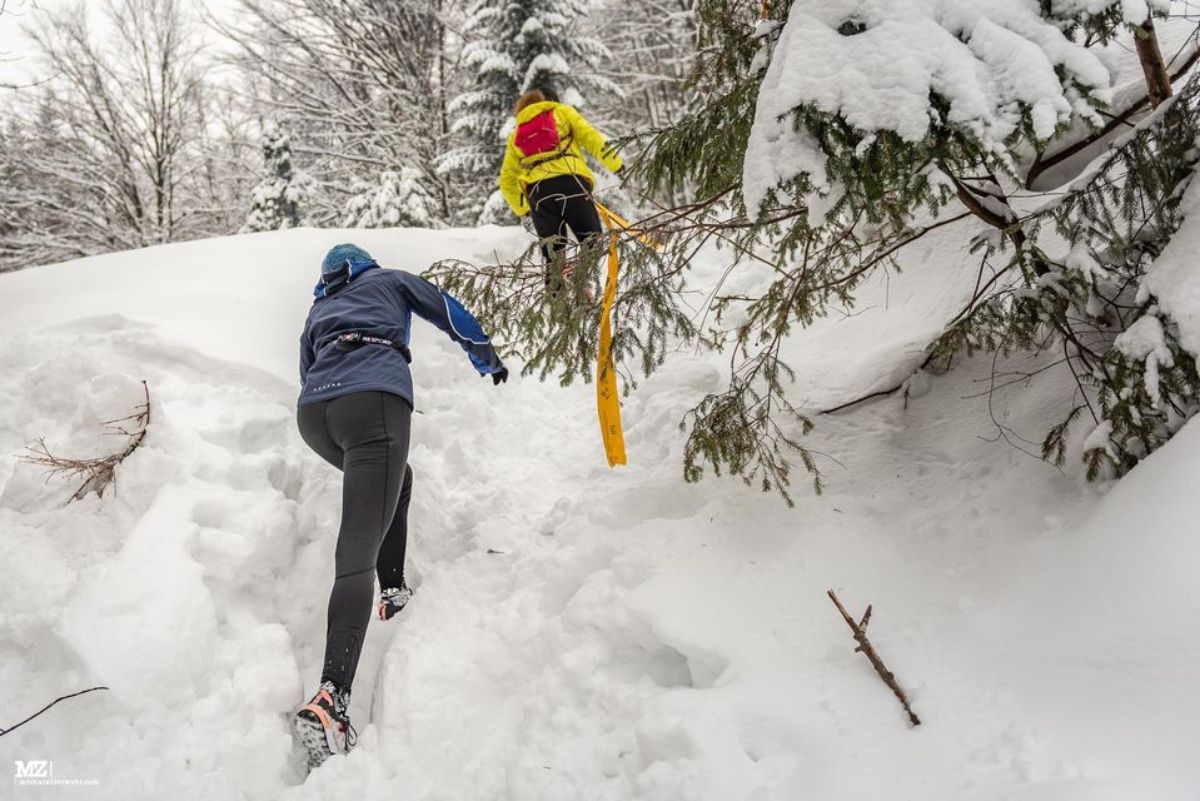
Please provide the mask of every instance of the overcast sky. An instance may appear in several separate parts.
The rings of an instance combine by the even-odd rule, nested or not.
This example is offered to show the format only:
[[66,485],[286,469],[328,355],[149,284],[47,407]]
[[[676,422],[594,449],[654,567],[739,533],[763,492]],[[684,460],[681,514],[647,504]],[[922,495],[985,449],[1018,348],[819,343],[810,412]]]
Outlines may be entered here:
[[[20,82],[38,77],[33,70],[35,65],[29,57],[29,47],[22,30],[38,13],[76,6],[80,0],[0,0],[5,10],[0,15],[0,82]],[[220,16],[230,15],[237,6],[237,0],[185,0],[186,4],[194,9],[201,16],[206,9]],[[96,30],[103,30],[105,0],[81,0]]]

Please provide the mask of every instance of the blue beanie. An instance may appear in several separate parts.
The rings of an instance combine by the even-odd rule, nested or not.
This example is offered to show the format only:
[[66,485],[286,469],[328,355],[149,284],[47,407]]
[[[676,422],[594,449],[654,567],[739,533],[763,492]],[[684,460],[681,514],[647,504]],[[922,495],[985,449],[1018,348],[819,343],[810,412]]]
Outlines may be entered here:
[[365,250],[353,244],[346,243],[337,245],[328,251],[322,263],[322,276],[337,272],[344,268],[347,262],[373,262],[374,260]]

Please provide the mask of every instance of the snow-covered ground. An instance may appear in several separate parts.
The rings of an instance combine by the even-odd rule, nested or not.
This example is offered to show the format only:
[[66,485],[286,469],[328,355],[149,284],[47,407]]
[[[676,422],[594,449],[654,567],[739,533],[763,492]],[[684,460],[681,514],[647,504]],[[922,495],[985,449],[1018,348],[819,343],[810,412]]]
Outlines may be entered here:
[[[828,493],[815,497],[798,481],[795,509],[726,478],[682,483],[680,418],[693,401],[723,384],[723,357],[680,353],[624,403],[630,467],[605,468],[591,389],[516,378],[498,389],[476,376],[458,348],[419,323],[414,338],[417,403],[412,454],[416,480],[409,565],[418,595],[396,622],[372,622],[352,706],[361,745],[301,781],[286,721],[318,679],[341,478],[306,449],[295,430],[296,342],[321,254],[351,236],[387,265],[419,271],[439,257],[483,260],[525,245],[521,230],[474,231],[290,231],[169,246],[0,275],[0,685],[7,689],[0,725],[11,725],[58,695],[102,683],[112,689],[69,700],[0,740],[0,761],[52,760],[55,778],[95,780],[94,786],[4,786],[0,798],[206,799],[650,800],[1192,801],[1200,796],[1200,593],[1197,589],[1200,430],[1194,422],[1117,486],[1090,486],[1023,453],[1062,412],[1062,388],[1047,380],[987,396],[990,359],[969,363],[900,394],[817,420],[809,443],[827,475]],[[835,315],[793,338],[788,356],[800,375],[796,399],[816,411],[901,379],[919,361],[920,347],[961,302],[961,243],[946,233],[899,275],[879,276],[849,316]],[[15,456],[41,436],[58,453],[94,451],[100,422],[129,413],[146,379],[155,415],[145,444],[120,469],[116,494],[63,506],[74,485],[50,481]],[[912,730],[824,593],[832,586],[855,613],[874,603],[872,638],[924,722]]]

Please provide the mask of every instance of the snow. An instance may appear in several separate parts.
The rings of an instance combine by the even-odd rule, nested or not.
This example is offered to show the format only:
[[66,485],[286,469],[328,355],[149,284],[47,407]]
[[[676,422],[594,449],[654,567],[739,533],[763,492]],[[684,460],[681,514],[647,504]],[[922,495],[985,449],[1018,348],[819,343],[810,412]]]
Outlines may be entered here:
[[[947,375],[910,379],[914,389],[839,415],[818,415],[810,444],[827,473],[827,495],[796,494],[796,509],[727,479],[683,484],[678,420],[693,401],[722,384],[723,357],[681,352],[624,401],[630,468],[605,468],[590,388],[515,378],[499,389],[475,376],[458,348],[427,326],[415,325],[414,493],[409,567],[417,595],[394,622],[372,621],[351,708],[361,745],[303,780],[291,755],[287,718],[316,686],[340,495],[340,476],[306,449],[295,430],[296,342],[320,259],[328,245],[353,239],[391,266],[420,270],[436,258],[488,259],[524,249],[524,232],[494,227],[475,230],[288,231],[157,247],[0,276],[0,561],[0,683],[11,691],[0,724],[8,726],[63,693],[103,683],[112,689],[69,700],[0,740],[0,760],[54,759],[54,776],[99,780],[88,797],[108,799],[654,799],[938,799],[1046,801],[1191,801],[1199,784],[1200,697],[1193,685],[1200,652],[1196,472],[1200,467],[1200,427],[1193,423],[1106,493],[994,439],[996,423],[1033,438],[1059,419],[1070,396],[1050,380],[985,396],[991,359],[968,361]],[[900,361],[961,302],[966,231],[931,232],[909,268],[864,286],[860,308],[798,333],[788,345],[799,396],[814,405],[855,397]],[[64,454],[94,450],[98,426],[138,403],[142,378],[149,382],[155,413],[147,441],[119,470],[117,493],[62,506],[74,485],[44,478],[14,455],[39,437]],[[832,586],[853,613],[875,604],[870,636],[925,723],[915,731],[859,653],[824,591]],[[54,788],[14,787],[11,797],[62,797]],[[701,278],[720,272],[721,257],[707,253],[697,269]]]
[[1151,310],[1137,320],[1116,338],[1114,347],[1130,358],[1145,362],[1145,387],[1155,408],[1159,407],[1161,399],[1159,388],[1160,366],[1170,367],[1174,366],[1174,359],[1167,344],[1161,320]]
[[[1130,32],[1120,31],[1114,45],[1099,51],[1113,76],[1113,87],[1109,113],[1115,115],[1127,112],[1133,105],[1146,101],[1145,76],[1135,50]],[[1195,10],[1181,4],[1172,18],[1155,20],[1156,35],[1170,71],[1173,75],[1195,52],[1198,42]],[[1113,142],[1128,135],[1130,128],[1118,125],[1114,131],[1039,175],[1031,188],[1039,191],[1053,189],[1077,179],[1086,172],[1087,165],[1106,156]],[[1095,131],[1093,123],[1085,119],[1077,119],[1070,129],[1057,136],[1046,154],[1051,157],[1093,135]],[[1130,116],[1130,122],[1140,125],[1150,113],[1149,108]],[[1094,0],[1079,0],[1088,4]],[[1127,15],[1131,5],[1125,5]]]
[[[1030,110],[1035,135],[1045,140],[1076,114],[1092,115],[1084,102],[1061,83],[1056,71],[1102,100],[1109,100],[1112,78],[1106,65],[1093,52],[1068,40],[1056,27],[1041,18],[1035,5],[1025,0],[994,0],[985,4],[970,0],[799,0],[793,3],[762,84],[744,167],[745,196],[750,210],[758,210],[773,187],[804,173],[811,174],[819,195],[826,195],[822,158],[807,133],[796,131],[790,111],[800,106],[814,106],[823,112],[840,115],[851,125],[864,132],[891,130],[909,142],[924,139],[930,127],[929,96],[936,94],[948,100],[950,121],[968,130],[988,148],[1002,152],[1020,123],[1022,106]],[[862,33],[846,36],[838,28],[850,20],[866,26]],[[826,201],[813,197],[818,209],[828,210]]]
[[1145,21],[1153,7],[1156,12],[1165,14],[1170,12],[1171,0],[1120,0],[1116,2],[1112,0],[1051,0],[1050,7],[1053,14],[1063,18],[1068,18],[1078,15],[1087,15],[1100,14],[1115,5],[1119,5],[1122,12],[1122,19],[1129,24],[1138,25]]
[[1082,447],[1085,452],[1097,450],[1102,450],[1106,452],[1115,460],[1118,456],[1111,444],[1111,440],[1114,429],[1111,419],[1105,419],[1095,426],[1085,439]]
[[1156,298],[1163,312],[1178,324],[1181,345],[1192,354],[1200,356],[1200,278],[1195,267],[1196,254],[1200,252],[1200,182],[1193,180],[1184,192],[1178,211],[1185,221],[1150,268],[1143,284],[1144,289]]

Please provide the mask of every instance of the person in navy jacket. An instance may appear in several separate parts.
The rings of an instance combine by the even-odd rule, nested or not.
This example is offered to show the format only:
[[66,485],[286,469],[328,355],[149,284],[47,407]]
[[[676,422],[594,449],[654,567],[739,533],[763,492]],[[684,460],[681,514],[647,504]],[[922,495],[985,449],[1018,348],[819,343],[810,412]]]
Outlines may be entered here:
[[335,579],[328,607],[326,650],[320,688],[314,698],[295,715],[294,726],[313,768],[333,753],[346,753],[356,736],[348,721],[349,696],[372,606],[375,576],[382,591],[375,610],[385,621],[401,610],[411,595],[404,578],[408,507],[412,489],[412,469],[406,464],[414,399],[409,342],[413,313],[438,327],[463,348],[475,369],[498,385],[507,381],[508,372],[479,323],[456,299],[420,277],[400,270],[385,270],[363,249],[347,243],[332,248],[323,260],[321,278],[300,340],[300,392],[297,414],[299,431],[309,447],[343,472],[343,507],[335,557]]

